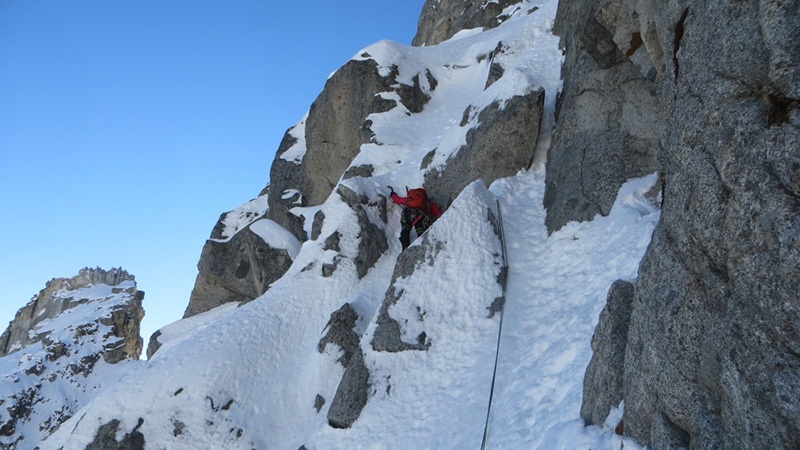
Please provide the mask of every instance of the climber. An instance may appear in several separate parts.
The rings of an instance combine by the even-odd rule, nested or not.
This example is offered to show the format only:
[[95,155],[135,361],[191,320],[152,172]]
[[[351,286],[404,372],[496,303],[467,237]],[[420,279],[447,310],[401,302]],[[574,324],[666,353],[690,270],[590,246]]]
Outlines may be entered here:
[[404,207],[401,217],[401,226],[400,241],[404,251],[410,244],[410,232],[412,227],[416,230],[417,236],[421,236],[424,231],[434,223],[442,214],[438,206],[428,199],[425,189],[421,188],[407,190],[407,197],[402,197],[395,193],[392,187],[388,186],[391,192],[390,195],[393,202]]

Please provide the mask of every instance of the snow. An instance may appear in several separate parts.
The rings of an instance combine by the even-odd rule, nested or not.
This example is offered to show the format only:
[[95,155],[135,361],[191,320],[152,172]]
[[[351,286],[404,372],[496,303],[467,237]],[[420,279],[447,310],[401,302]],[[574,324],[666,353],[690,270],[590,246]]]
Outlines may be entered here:
[[264,215],[268,209],[268,196],[264,195],[250,201],[225,214],[222,220],[224,227],[221,235],[222,239],[211,239],[217,242],[227,242],[237,233]]
[[[226,239],[247,225],[273,247],[291,249],[294,264],[262,297],[244,305],[227,305],[166,327],[159,339],[164,345],[139,372],[92,402],[41,445],[41,449],[86,448],[100,425],[119,418],[121,435],[145,420],[139,429],[154,448],[309,449],[374,448],[378,449],[479,448],[486,420],[500,316],[488,317],[488,306],[504,293],[498,281],[503,248],[488,218],[502,211],[509,272],[494,398],[489,419],[488,448],[597,449],[637,448],[635,443],[612,434],[621,412],[615,411],[605,427],[584,427],[579,415],[584,371],[591,356],[591,337],[610,284],[617,279],[636,280],[638,267],[660,214],[657,206],[644,195],[656,181],[656,174],[625,183],[609,216],[569,225],[549,236],[544,223],[544,152],[550,140],[563,56],[552,32],[557,0],[523,1],[507,13],[512,17],[493,30],[464,32],[436,46],[413,48],[383,40],[359,52],[353,59],[374,58],[383,74],[397,67],[397,82],[409,84],[418,74],[422,89],[431,97],[421,113],[411,114],[401,106],[370,117],[376,141],[365,145],[350,165],[372,164],[372,178],[355,177],[339,182],[370,200],[362,208],[370,221],[386,234],[389,248],[362,279],[355,266],[362,231],[355,211],[334,191],[321,206],[292,208],[293,213],[308,219],[321,210],[325,218],[318,238],[300,244],[275,223],[246,213],[262,211],[257,204],[245,207],[225,221]],[[545,118],[534,169],[494,182],[488,189],[478,182],[466,188],[428,232],[403,255],[398,242],[400,207],[388,202],[386,224],[380,210],[390,185],[397,189],[422,185],[426,171],[441,167],[461,148],[481,109],[540,88],[545,90]],[[343,351],[332,343],[317,351],[330,314],[348,302],[360,316],[356,327],[371,383],[368,402],[351,429],[333,429],[325,418],[345,369],[338,361]],[[402,342],[415,344],[422,333],[428,349],[381,353],[370,346],[386,292],[403,293],[387,314],[399,323]],[[304,120],[289,132],[298,141],[279,157],[299,165],[305,155]],[[492,60],[504,67],[504,76],[484,90],[492,53],[501,41],[505,50]],[[426,253],[408,277],[395,277],[395,266],[421,249]],[[340,253],[324,247],[331,234],[339,233]],[[466,108],[474,110],[466,127],[459,124]],[[431,165],[421,170],[422,159],[435,149]],[[337,265],[331,276],[322,276],[323,265]],[[318,413],[314,406],[318,395],[327,400]],[[434,90],[427,81],[427,71],[439,82]]]
[[289,135],[297,141],[288,149],[280,155],[281,159],[297,164],[301,163],[307,151],[305,136],[305,126],[308,115],[307,113],[297,125],[288,131]]
[[278,249],[285,249],[293,260],[300,251],[301,244],[293,234],[270,219],[261,219],[250,225],[250,230],[264,240],[271,248]]

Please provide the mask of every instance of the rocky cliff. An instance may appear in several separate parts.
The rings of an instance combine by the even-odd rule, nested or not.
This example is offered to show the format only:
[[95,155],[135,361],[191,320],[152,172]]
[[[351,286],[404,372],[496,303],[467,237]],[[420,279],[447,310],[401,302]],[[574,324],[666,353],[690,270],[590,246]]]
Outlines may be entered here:
[[[548,160],[548,223],[554,230],[569,220],[582,220],[607,208],[606,191],[628,175],[657,168],[662,177],[663,213],[634,287],[614,288],[595,336],[595,358],[586,375],[584,417],[589,423],[602,423],[610,408],[625,400],[624,433],[653,448],[798,448],[800,429],[796,419],[800,386],[798,270],[800,262],[800,150],[800,52],[800,3],[766,1],[745,3],[720,0],[697,3],[666,1],[581,1],[560,3],[557,27],[567,54],[556,138]],[[573,165],[566,174],[563,165],[568,160]]]
[[129,375],[142,350],[142,339],[139,335],[139,325],[144,315],[142,304],[144,292],[138,290],[133,276],[122,270],[83,269],[76,277],[54,279],[19,312],[2,335],[3,356],[0,360],[0,369],[3,382],[0,389],[0,448],[33,448],[38,441],[46,437],[84,405],[124,375]]

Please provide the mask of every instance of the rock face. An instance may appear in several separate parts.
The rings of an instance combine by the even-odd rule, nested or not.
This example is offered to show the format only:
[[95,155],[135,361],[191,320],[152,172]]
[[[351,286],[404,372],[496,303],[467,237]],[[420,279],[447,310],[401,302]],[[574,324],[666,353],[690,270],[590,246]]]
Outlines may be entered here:
[[[567,50],[559,125],[548,163],[548,226],[553,230],[569,220],[581,220],[604,209],[601,193],[618,178],[657,168],[663,180],[663,216],[640,268],[632,306],[622,375],[625,433],[654,448],[797,448],[800,444],[800,425],[796,419],[800,394],[800,307],[798,271],[800,267],[800,112],[800,54],[794,50],[800,45],[799,1],[742,3],[723,0],[695,3],[673,0],[665,2],[643,1],[561,2],[557,27]],[[612,167],[586,168],[598,158],[597,149],[610,148],[615,141],[619,146]],[[576,146],[575,124],[591,146]],[[585,161],[576,169],[564,166],[569,161]],[[591,421],[596,422],[607,412],[593,411]],[[589,113],[604,120],[581,121]],[[563,170],[577,171],[581,176],[568,177]],[[617,350],[606,358],[620,358]]]
[[98,285],[110,286],[113,294],[124,294],[130,297],[130,301],[122,302],[111,311],[109,316],[100,319],[103,325],[112,327],[115,339],[109,342],[109,351],[104,354],[104,358],[112,364],[126,358],[138,359],[142,352],[143,341],[139,334],[139,326],[144,314],[141,304],[145,292],[137,290],[134,277],[121,269],[102,270],[84,268],[76,277],[52,279],[24,308],[20,309],[0,338],[0,356],[4,356],[22,349],[32,344],[48,339],[48,328],[44,327],[40,329],[39,325],[47,321],[51,321],[67,310],[94,301],[88,289]]
[[[286,132],[270,169],[270,184],[258,195],[269,203],[254,215],[271,220],[290,232],[301,242],[308,240],[312,217],[306,217],[303,208],[320,206],[336,189],[340,179],[372,176],[375,168],[370,166],[351,166],[364,144],[377,144],[369,115],[400,108],[411,114],[422,112],[438,82],[429,70],[424,70],[407,79],[401,77],[399,66],[382,67],[366,52],[347,63],[333,74],[303,120]],[[466,185],[480,178],[488,184],[498,178],[512,175],[530,165],[538,136],[544,98],[543,90],[533,90],[507,101],[468,111],[470,129],[466,145],[443,167],[431,168],[425,176],[424,185],[441,206],[448,206]],[[218,235],[229,216],[241,216],[242,212],[235,210],[223,215],[205,246],[198,265],[199,273],[185,317],[206,311],[227,302],[247,302],[263,294],[272,282],[284,274],[292,263],[291,258],[243,231],[223,242]],[[507,7],[521,2],[513,0],[465,2],[454,0],[437,1],[429,0],[424,7],[413,46],[433,45],[451,37],[460,30],[471,28],[493,28],[502,23],[513,11]],[[362,255],[357,262],[361,277],[387,247],[375,228],[367,226],[364,232]],[[503,76],[502,64],[494,63],[485,84],[487,88]],[[336,268],[336,262],[326,265],[326,273],[329,277]],[[499,43],[496,52],[504,51]],[[360,207],[350,204],[357,213]],[[482,57],[494,58],[494,53]]]
[[443,170],[430,169],[425,178],[425,186],[443,207],[447,207],[458,194],[471,182],[481,179],[488,184],[499,178],[513,175],[520,170],[529,167],[533,159],[543,110],[544,96],[543,90],[534,90],[526,95],[516,96],[502,105],[496,102],[481,110],[476,116],[478,126],[468,131],[465,145],[449,160]]
[[184,317],[188,317],[214,308],[228,302],[249,302],[265,292],[270,284],[282,276],[292,263],[292,257],[286,249],[271,248],[266,242],[249,228],[237,233],[231,240],[222,242],[211,239],[206,241],[198,266],[199,273]]
[[612,285],[607,296],[607,302],[602,312],[592,340],[593,357],[587,368],[584,383],[581,417],[589,424],[602,426],[611,408],[617,407],[623,399],[623,374],[625,353],[628,337],[628,331],[634,291],[634,284],[619,280]]
[[494,28],[504,21],[505,17],[501,15],[507,6],[520,3],[520,0],[482,0],[474,1],[452,0],[427,0],[424,6],[419,20],[417,33],[412,42],[414,46],[426,46],[435,45],[450,38],[461,30],[476,28]]
[[655,149],[666,126],[663,101],[656,95],[659,72],[647,56],[650,46],[643,45],[638,23],[622,1],[608,1],[594,2],[581,1],[577,2],[561,2],[554,31],[562,37],[562,46],[567,51],[563,69],[564,84],[557,111],[556,133],[548,153],[545,205],[548,211],[546,224],[551,233],[572,220],[581,221],[590,220],[597,214],[608,215],[621,185],[628,179],[643,176],[656,171]]
[[[189,317],[212,309],[229,302],[238,302],[245,303],[251,301],[264,293],[270,284],[282,276],[291,265],[300,245],[294,237],[265,217],[267,198],[263,196],[221,216],[210,237],[205,243],[198,266],[198,275],[184,317]],[[267,242],[269,232],[275,234],[278,238]]]
[[299,125],[287,131],[270,169],[270,185],[264,190],[270,194],[268,217],[294,234],[299,240],[304,241],[308,238],[303,228],[303,219],[289,211],[296,206],[316,206],[322,204],[331,193],[342,176],[360,150],[362,144],[370,141],[368,116],[373,113],[385,112],[397,106],[397,102],[377,94],[381,93],[398,92],[402,103],[409,111],[421,111],[425,96],[419,93],[419,80],[414,87],[396,82],[396,71],[383,77],[374,59],[350,60],[328,80],[323,91],[311,106],[307,118]]
[[142,351],[142,340],[139,336],[139,326],[144,314],[142,307],[144,292],[138,290],[133,276],[121,269],[83,269],[76,277],[51,280],[16,316],[2,336],[3,356],[0,360],[0,367],[9,371],[0,375],[6,381],[0,391],[0,448],[32,448],[112,383],[130,373],[131,367]]

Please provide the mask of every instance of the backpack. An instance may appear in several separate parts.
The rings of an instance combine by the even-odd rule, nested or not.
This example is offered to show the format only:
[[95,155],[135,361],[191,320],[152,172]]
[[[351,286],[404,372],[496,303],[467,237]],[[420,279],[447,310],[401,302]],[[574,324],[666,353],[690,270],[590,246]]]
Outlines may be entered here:
[[427,213],[428,213],[430,209],[429,202],[427,196],[426,190],[422,188],[417,188],[408,190],[407,197],[407,206],[413,208],[422,210]]

